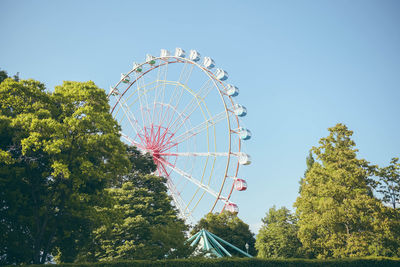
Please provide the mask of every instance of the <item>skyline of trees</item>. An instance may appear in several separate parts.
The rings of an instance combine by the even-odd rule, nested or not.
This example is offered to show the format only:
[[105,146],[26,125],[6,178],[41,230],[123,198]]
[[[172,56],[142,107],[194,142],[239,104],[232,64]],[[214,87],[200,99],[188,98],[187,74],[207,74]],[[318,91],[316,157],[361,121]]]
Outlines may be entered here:
[[[285,206],[279,209],[271,208],[263,220],[263,225],[257,237],[258,257],[281,258],[295,257],[316,258],[334,258],[376,256],[400,257],[400,210],[397,206],[399,195],[399,184],[400,170],[397,157],[392,159],[389,166],[380,168],[363,159],[358,158],[355,143],[350,137],[354,134],[345,125],[340,123],[329,129],[329,136],[320,139],[319,146],[312,148],[306,159],[306,169],[304,176],[300,179],[299,196],[294,204],[295,214],[292,214]],[[297,241],[301,243],[296,247]]]
[[[180,218],[167,193],[166,179],[150,174],[156,169],[151,156],[141,154],[136,148],[125,145],[120,139],[119,132],[120,127],[109,112],[108,99],[103,89],[99,88],[92,82],[65,82],[50,93],[41,82],[33,80],[19,80],[18,74],[8,80],[6,71],[0,71],[0,188],[8,188],[0,191],[0,264],[45,263],[53,256],[58,262],[101,261],[121,259],[153,259],[190,257],[193,250],[184,242],[188,237],[189,227]],[[340,123],[329,129],[329,135],[320,139],[318,146],[312,148],[306,159],[306,169],[300,181],[299,195],[294,204],[295,213],[284,207],[271,207],[262,220],[263,225],[255,239],[247,224],[234,214],[224,212],[220,214],[208,214],[191,229],[192,234],[203,227],[245,251],[245,244],[249,243],[249,253],[262,258],[332,258],[368,256],[400,256],[400,164],[398,158],[393,157],[387,167],[379,167],[358,157],[356,145],[347,126]]]

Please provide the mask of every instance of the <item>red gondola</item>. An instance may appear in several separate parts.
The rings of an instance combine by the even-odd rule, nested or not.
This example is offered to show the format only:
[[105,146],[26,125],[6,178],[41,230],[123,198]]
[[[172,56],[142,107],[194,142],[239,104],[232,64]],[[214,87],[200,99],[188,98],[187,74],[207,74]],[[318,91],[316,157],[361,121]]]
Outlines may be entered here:
[[235,189],[239,191],[243,191],[247,189],[247,184],[245,180],[241,179],[236,179],[235,182]]

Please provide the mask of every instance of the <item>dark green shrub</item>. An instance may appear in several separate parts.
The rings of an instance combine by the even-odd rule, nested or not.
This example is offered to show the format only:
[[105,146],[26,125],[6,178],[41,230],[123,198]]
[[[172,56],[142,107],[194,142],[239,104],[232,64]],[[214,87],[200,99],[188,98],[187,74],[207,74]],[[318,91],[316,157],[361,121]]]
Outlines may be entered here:
[[[400,258],[371,257],[366,258],[357,258],[335,259],[322,260],[312,259],[279,259],[235,258],[205,259],[200,258],[190,259],[164,260],[155,261],[147,260],[118,261],[112,262],[85,263],[67,264],[62,264],[54,265],[54,267],[137,267],[141,266],[168,267],[212,267],[216,266],[221,267],[309,267],[339,267],[343,266],[358,267],[367,267],[372,266],[376,267],[395,266],[400,266]],[[29,265],[29,267],[38,267],[42,265]]]

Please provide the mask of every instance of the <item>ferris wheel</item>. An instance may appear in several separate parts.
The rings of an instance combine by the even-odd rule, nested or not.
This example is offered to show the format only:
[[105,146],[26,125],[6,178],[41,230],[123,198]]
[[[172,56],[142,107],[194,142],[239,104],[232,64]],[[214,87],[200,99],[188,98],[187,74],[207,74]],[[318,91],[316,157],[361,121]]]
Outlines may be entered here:
[[162,49],[160,56],[147,55],[144,63],[133,63],[132,69],[122,74],[120,80],[110,90],[109,95],[111,106],[111,113],[121,126],[121,136],[126,143],[136,146],[142,152],[151,154],[157,167],[156,174],[167,178],[167,186],[174,203],[182,217],[191,222],[209,212],[226,210],[235,213],[239,211],[238,207],[231,199],[233,191],[244,191],[247,187],[246,181],[239,174],[239,166],[251,164],[251,157],[242,151],[242,142],[251,138],[251,132],[241,125],[241,118],[247,114],[247,109],[233,100],[240,93],[237,87],[226,82],[229,74],[221,68],[216,68],[214,60],[209,57],[201,58],[200,53],[192,49],[187,56],[183,49],[177,47],[172,55],[168,50]]

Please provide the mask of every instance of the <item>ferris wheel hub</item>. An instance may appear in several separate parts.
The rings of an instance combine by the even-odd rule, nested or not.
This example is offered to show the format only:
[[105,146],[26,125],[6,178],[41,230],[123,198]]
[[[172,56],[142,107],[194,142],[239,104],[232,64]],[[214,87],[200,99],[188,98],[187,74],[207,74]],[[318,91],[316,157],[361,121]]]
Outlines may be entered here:
[[168,178],[170,174],[170,171],[167,171],[167,165],[173,164],[176,159],[175,155],[167,153],[172,149],[177,149],[178,143],[171,141],[174,136],[167,128],[161,125],[156,125],[152,124],[152,125],[144,127],[138,135],[142,143],[142,151],[151,155],[155,164],[157,165],[157,170],[158,174],[164,176]]

